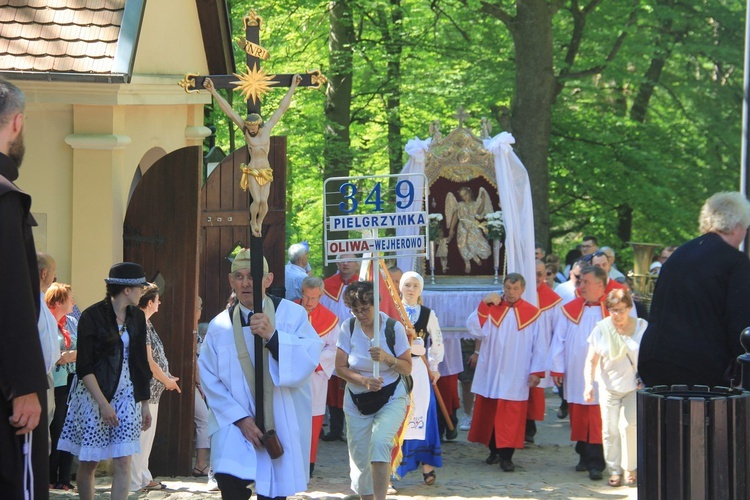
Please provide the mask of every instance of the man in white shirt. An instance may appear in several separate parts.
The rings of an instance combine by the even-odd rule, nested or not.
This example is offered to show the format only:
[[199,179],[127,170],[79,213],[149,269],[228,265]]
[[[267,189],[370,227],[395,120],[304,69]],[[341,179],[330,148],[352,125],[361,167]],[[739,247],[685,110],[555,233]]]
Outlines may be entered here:
[[[53,370],[61,355],[58,334],[57,322],[46,304],[44,295],[56,278],[56,261],[48,254],[37,252],[37,259],[40,282],[40,313],[38,319],[38,326],[49,387],[47,391],[47,404],[48,424],[51,424],[54,417],[55,407]],[[51,436],[49,442],[51,447]]]

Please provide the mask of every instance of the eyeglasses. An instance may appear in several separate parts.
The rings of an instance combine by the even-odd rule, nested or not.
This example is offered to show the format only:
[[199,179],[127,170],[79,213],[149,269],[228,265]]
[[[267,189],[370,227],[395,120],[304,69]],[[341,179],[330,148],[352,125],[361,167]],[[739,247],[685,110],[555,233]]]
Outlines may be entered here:
[[612,309],[608,309],[609,313],[612,315],[620,315],[625,314],[629,311],[630,307],[626,307],[624,308]]
[[374,306],[366,306],[368,307],[352,308],[351,311],[352,314],[357,316],[361,316],[369,314],[372,310]]
[[592,258],[595,257],[600,257],[605,256],[603,257],[608,257],[606,253],[602,251],[597,251],[592,254]]
[[581,274],[573,274],[573,276],[574,276],[576,280],[580,280],[581,276]]

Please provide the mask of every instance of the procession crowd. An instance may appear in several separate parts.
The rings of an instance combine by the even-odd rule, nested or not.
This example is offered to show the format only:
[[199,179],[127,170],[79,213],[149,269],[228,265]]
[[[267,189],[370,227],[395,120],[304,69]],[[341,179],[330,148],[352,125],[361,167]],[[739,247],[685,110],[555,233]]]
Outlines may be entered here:
[[[318,440],[345,441],[349,452],[351,490],[365,500],[386,498],[392,480],[418,470],[426,486],[436,483],[444,459],[441,442],[456,438],[458,428],[468,429],[468,440],[488,447],[487,463],[513,473],[515,451],[534,441],[536,422],[544,419],[544,388],[555,387],[561,398],[558,417],[568,417],[578,461],[569,465],[599,481],[607,473],[610,486],[637,485],[636,390],[660,384],[736,385],[733,361],[742,351],[737,334],[750,323],[750,261],[738,248],[750,227],[750,204],[741,193],[720,193],[706,200],[700,216],[701,236],[675,249],[669,246],[654,258],[653,273],[659,277],[649,313],[614,264],[615,253],[585,236],[577,253],[567,255],[564,269],[538,246],[535,284],[513,270],[505,275],[501,289],[488,293],[466,319],[465,334],[442,333],[436,313],[423,304],[424,279],[418,273],[394,268],[360,269],[361,255],[342,256],[336,274],[324,280],[310,272],[307,244],[291,245],[285,273],[286,298],[265,294],[274,279],[266,261],[254,274],[251,251],[243,248],[234,258],[228,280],[233,292],[224,310],[211,320],[199,340],[196,385],[196,476],[210,475],[224,499],[283,498],[306,490],[316,462]],[[13,184],[22,158],[23,98],[15,86],[0,82],[0,214],[4,223],[0,237],[0,258],[10,267],[2,274],[1,331],[10,333],[0,361],[0,388],[3,398],[0,432],[0,482],[12,498],[46,498],[49,489],[71,489],[73,456],[77,457],[76,484],[80,498],[93,499],[96,467],[101,460],[113,459],[112,498],[125,499],[130,491],[164,488],[147,469],[162,392],[186,390],[169,371],[168,355],[150,319],[160,308],[160,291],[136,262],[115,263],[105,279],[104,298],[79,313],[70,285],[55,282],[55,259],[34,249],[28,197]],[[536,287],[536,305],[522,298],[528,287]],[[261,297],[255,297],[254,280],[261,277]],[[462,405],[467,418],[459,423],[456,412]],[[196,329],[202,310],[195,310]],[[327,414],[328,433],[321,431]],[[375,297],[375,279],[382,296]]]

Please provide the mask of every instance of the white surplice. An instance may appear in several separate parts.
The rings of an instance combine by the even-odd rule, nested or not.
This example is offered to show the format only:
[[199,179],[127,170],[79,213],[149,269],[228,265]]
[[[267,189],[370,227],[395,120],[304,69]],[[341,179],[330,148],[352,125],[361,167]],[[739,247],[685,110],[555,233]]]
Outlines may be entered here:
[[[553,337],[555,323],[557,319],[562,302],[559,303],[559,304],[549,309],[541,311],[539,319],[536,322],[538,330],[538,334],[543,338],[548,350],[550,349]],[[553,387],[554,383],[548,369],[546,371],[546,376],[540,382],[538,387],[543,389],[546,388]]]
[[527,401],[529,393],[528,380],[530,374],[544,372],[547,349],[543,338],[537,334],[536,320],[519,331],[515,315],[509,312],[497,327],[489,317],[482,327],[477,309],[468,318],[466,323],[467,329],[472,336],[482,340],[471,391],[486,398],[516,401]]
[[[199,363],[202,386],[210,409],[209,430],[211,437],[211,464],[214,472],[228,474],[244,479],[255,480],[258,494],[271,497],[291,495],[306,490],[309,474],[312,410],[309,378],[318,365],[323,343],[309,322],[305,308],[283,299],[275,313],[278,344],[278,361],[269,356],[270,374],[274,384],[273,397],[275,429],[284,448],[284,456],[272,461],[265,449],[256,450],[233,423],[248,416],[255,417],[255,404],[238,359],[231,318],[228,311],[223,311],[210,322],[201,350]],[[249,327],[243,327],[243,334],[250,357],[254,360],[254,339]]]
[[326,410],[326,402],[329,380],[334,373],[335,367],[335,359],[337,351],[337,342],[340,329],[337,324],[326,334],[319,336],[323,343],[323,348],[320,357],[320,365],[321,369],[314,372],[310,377],[312,396],[312,415],[317,416],[324,415]]
[[603,319],[601,307],[584,307],[582,316],[578,324],[574,323],[563,313],[561,308],[557,308],[558,313],[556,319],[553,337],[548,359],[548,368],[551,373],[564,374],[563,383],[565,399],[570,403],[585,405],[598,405],[598,395],[597,384],[594,382],[594,402],[585,402],[583,395],[585,386],[584,376],[585,362],[589,347],[588,339],[597,322]]

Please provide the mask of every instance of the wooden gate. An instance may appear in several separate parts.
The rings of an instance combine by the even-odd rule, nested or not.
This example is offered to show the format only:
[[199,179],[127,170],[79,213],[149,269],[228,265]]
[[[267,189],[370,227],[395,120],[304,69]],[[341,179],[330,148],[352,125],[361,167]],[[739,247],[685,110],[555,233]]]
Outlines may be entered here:
[[[240,163],[248,163],[248,148],[242,147],[225,158],[210,175],[202,190],[200,224],[201,228],[200,277],[199,293],[204,302],[204,313],[200,321],[209,321],[224,309],[231,292],[228,275],[232,266],[227,257],[238,244],[244,247],[250,246],[249,207],[250,195],[240,188]],[[269,263],[270,271],[274,273],[274,280],[269,292],[284,297],[284,269],[287,259],[285,244],[286,192],[286,137],[271,137],[269,160],[274,172],[274,179],[268,201],[269,211],[263,223],[264,243],[264,254]]]
[[160,310],[150,318],[163,343],[171,374],[178,377],[182,394],[172,391],[165,391],[160,400],[156,435],[150,459],[150,469],[154,476],[189,475],[192,468],[194,424],[194,384],[196,339],[193,333],[198,289],[198,225],[202,164],[202,147],[194,146],[180,149],[161,158],[145,173],[133,192],[126,214],[124,226],[124,260],[140,263],[146,272],[147,279],[156,281],[163,285]]

